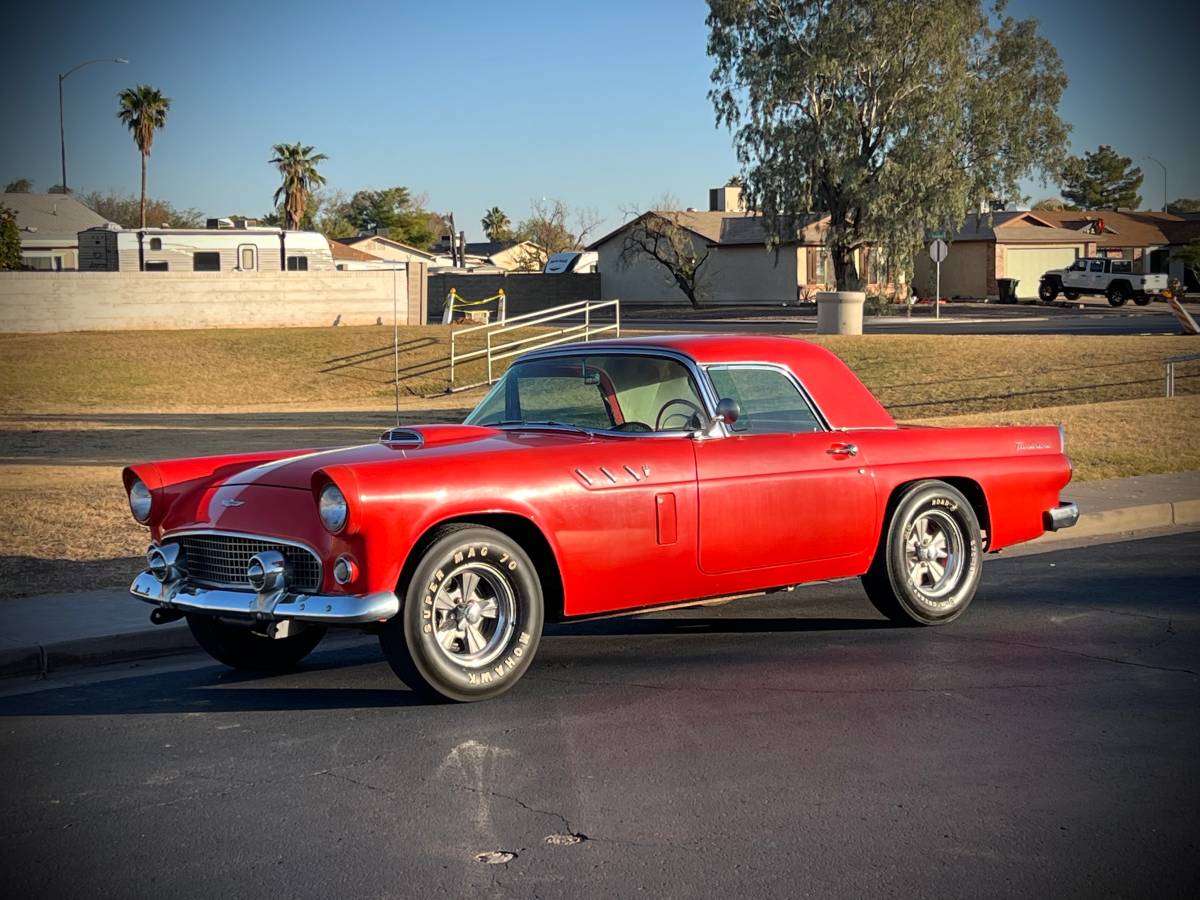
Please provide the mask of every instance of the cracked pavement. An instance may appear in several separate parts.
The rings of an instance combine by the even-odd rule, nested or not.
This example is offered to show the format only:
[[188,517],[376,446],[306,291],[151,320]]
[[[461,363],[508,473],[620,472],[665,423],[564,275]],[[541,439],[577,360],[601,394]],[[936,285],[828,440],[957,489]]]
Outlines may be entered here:
[[[344,641],[314,655],[304,670],[280,678],[237,675],[198,655],[5,683],[0,690],[0,862],[10,896],[577,897],[806,896],[1195,896],[1200,894],[1200,675],[1200,532],[989,558],[978,600],[962,620],[941,629],[890,629],[867,604],[856,581],[823,584],[719,607],[551,627],[528,676],[505,699],[467,706],[422,706],[394,679],[373,640]],[[508,863],[483,864],[474,857],[493,850],[516,854]],[[546,838],[579,834],[579,843]]]

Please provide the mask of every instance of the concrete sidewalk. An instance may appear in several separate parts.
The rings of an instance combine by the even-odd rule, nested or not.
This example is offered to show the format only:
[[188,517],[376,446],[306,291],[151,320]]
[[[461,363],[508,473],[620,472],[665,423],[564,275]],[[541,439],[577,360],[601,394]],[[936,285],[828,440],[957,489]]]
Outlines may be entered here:
[[[92,665],[155,657],[196,648],[186,625],[181,622],[156,627],[149,622],[150,606],[121,591],[97,591],[85,593],[37,596],[0,601],[0,676],[37,675],[68,667]],[[1041,537],[1038,544],[1081,538],[1128,533],[1173,526],[1200,525],[1200,472],[1154,475],[1071,484],[1063,496],[1080,504],[1081,519],[1074,528]]]

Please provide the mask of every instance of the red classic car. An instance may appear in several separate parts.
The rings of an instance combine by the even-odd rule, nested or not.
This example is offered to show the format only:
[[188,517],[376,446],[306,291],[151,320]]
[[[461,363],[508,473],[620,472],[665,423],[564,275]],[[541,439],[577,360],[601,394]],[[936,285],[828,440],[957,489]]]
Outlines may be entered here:
[[147,568],[131,585],[132,594],[155,605],[155,622],[185,617],[200,645],[220,662],[236,667],[274,671],[294,665],[315,647],[328,626],[367,627],[377,632],[387,659],[404,683],[429,696],[464,701],[492,697],[510,688],[531,665],[545,621],[648,610],[757,593],[811,581],[860,576],[870,602],[896,624],[946,624],[962,614],[977,591],[983,554],[1076,523],[1077,507],[1059,499],[1072,474],[1061,427],[934,428],[899,425],[834,353],[803,340],[767,337],[702,336],[612,340],[544,349],[520,357],[462,424],[395,428],[368,445],[175,460],[134,465],[123,472],[132,514],[152,532]]

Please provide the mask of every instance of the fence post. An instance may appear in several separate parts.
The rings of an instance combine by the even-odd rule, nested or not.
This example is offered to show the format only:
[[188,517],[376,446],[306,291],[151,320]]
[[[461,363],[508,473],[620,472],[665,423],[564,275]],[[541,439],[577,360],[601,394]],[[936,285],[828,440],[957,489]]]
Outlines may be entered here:
[[620,302],[618,298],[614,305],[616,330],[615,328],[616,337],[620,338]]
[[591,306],[590,302],[585,302],[585,330],[584,334],[585,342],[590,342],[590,312]]
[[1175,366],[1172,360],[1166,361],[1166,398],[1173,398],[1175,394]]
[[493,370],[492,347],[492,333],[490,330],[486,332],[486,343],[487,351],[486,355],[487,365],[487,382],[489,385],[493,383]]
[[450,341],[450,364],[449,368],[450,372],[449,378],[450,380],[450,386],[453,387],[455,378],[455,344],[456,334],[452,331]]

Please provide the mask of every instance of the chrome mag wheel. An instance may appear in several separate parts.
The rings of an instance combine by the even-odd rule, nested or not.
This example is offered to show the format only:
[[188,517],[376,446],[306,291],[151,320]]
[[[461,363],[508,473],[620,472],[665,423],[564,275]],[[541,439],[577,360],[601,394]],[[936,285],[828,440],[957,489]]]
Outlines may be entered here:
[[515,626],[515,600],[510,583],[497,569],[486,563],[474,561],[453,568],[441,582],[433,601],[433,631],[437,646],[449,661],[469,667],[484,667],[496,659],[510,642]]
[[965,556],[965,541],[962,529],[954,516],[936,508],[923,513],[913,520],[904,542],[904,554],[907,576],[919,599],[935,606],[956,588],[960,580]]

